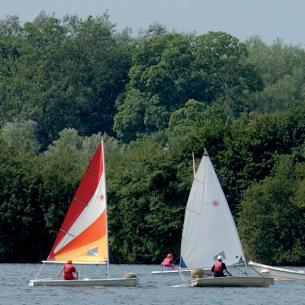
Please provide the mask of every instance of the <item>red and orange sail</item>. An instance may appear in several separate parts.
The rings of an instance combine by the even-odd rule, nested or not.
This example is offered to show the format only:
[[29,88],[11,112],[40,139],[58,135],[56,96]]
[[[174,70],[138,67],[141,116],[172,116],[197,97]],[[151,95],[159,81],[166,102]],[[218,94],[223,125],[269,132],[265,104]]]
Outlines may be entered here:
[[108,261],[108,245],[107,222],[106,187],[103,142],[97,148],[83,176],[79,186],[73,198],[63,223],[48,257],[48,261],[63,261],[72,260],[73,262],[94,263],[104,263]]

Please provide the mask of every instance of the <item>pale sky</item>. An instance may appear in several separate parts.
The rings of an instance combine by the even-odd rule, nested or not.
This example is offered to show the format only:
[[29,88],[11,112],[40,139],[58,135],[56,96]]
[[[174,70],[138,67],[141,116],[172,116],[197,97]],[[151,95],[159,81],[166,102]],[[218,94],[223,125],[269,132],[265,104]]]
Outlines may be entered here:
[[22,21],[31,21],[43,10],[48,13],[54,13],[58,18],[68,14],[85,18],[89,15],[95,16],[102,15],[107,9],[110,16],[110,20],[117,25],[118,31],[129,26],[136,34],[140,29],[147,28],[150,23],[157,22],[166,25],[168,29],[185,32],[194,32],[201,34],[211,31],[223,31],[229,33],[243,41],[253,35],[258,35],[269,44],[277,38],[282,39],[285,44],[297,45],[305,48],[305,0],[0,0],[0,19],[4,19],[8,15],[18,15]]

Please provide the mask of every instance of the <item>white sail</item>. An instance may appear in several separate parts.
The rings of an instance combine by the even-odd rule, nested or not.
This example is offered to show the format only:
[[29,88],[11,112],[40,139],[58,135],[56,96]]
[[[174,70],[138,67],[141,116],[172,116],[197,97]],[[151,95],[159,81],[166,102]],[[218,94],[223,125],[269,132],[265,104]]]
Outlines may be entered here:
[[180,266],[190,268],[208,268],[213,265],[218,255],[222,255],[226,265],[232,265],[241,262],[245,262],[245,258],[235,224],[226,199],[214,169],[212,164],[207,154],[202,157],[198,170],[195,175],[186,207],[181,246],[181,259]]

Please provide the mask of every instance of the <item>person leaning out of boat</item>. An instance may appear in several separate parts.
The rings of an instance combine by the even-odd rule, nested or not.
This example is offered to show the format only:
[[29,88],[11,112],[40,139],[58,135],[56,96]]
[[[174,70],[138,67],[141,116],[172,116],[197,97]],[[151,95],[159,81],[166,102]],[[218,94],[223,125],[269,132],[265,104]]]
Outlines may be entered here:
[[162,262],[161,264],[162,270],[166,271],[170,271],[174,269],[175,265],[173,258],[173,254],[172,253],[168,253],[166,257]]
[[217,260],[211,269],[212,272],[214,277],[220,277],[227,276],[224,274],[224,270],[228,275],[232,276],[233,275],[229,272],[228,271],[225,264],[222,260],[222,256],[220,254],[217,258]]
[[73,280],[78,279],[78,273],[73,265],[71,260],[69,260],[64,266],[62,270],[63,271],[63,275],[65,280]]

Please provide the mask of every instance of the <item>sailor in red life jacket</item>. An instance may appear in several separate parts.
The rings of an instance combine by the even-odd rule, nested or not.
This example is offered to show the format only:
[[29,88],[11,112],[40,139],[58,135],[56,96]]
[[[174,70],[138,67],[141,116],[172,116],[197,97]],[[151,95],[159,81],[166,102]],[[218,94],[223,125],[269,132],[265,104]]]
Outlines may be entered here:
[[231,273],[227,271],[225,263],[222,262],[222,257],[220,254],[217,258],[217,260],[211,269],[212,272],[214,277],[220,277],[227,276],[224,273],[225,270],[226,272],[226,273],[232,276],[232,274]]
[[63,269],[64,279],[67,280],[74,280],[78,278],[78,274],[75,267],[73,265],[71,260],[70,260],[64,265]]
[[162,270],[166,271],[170,271],[174,269],[175,265],[173,259],[173,255],[174,254],[170,253],[166,255],[168,256],[163,260],[161,264]]

